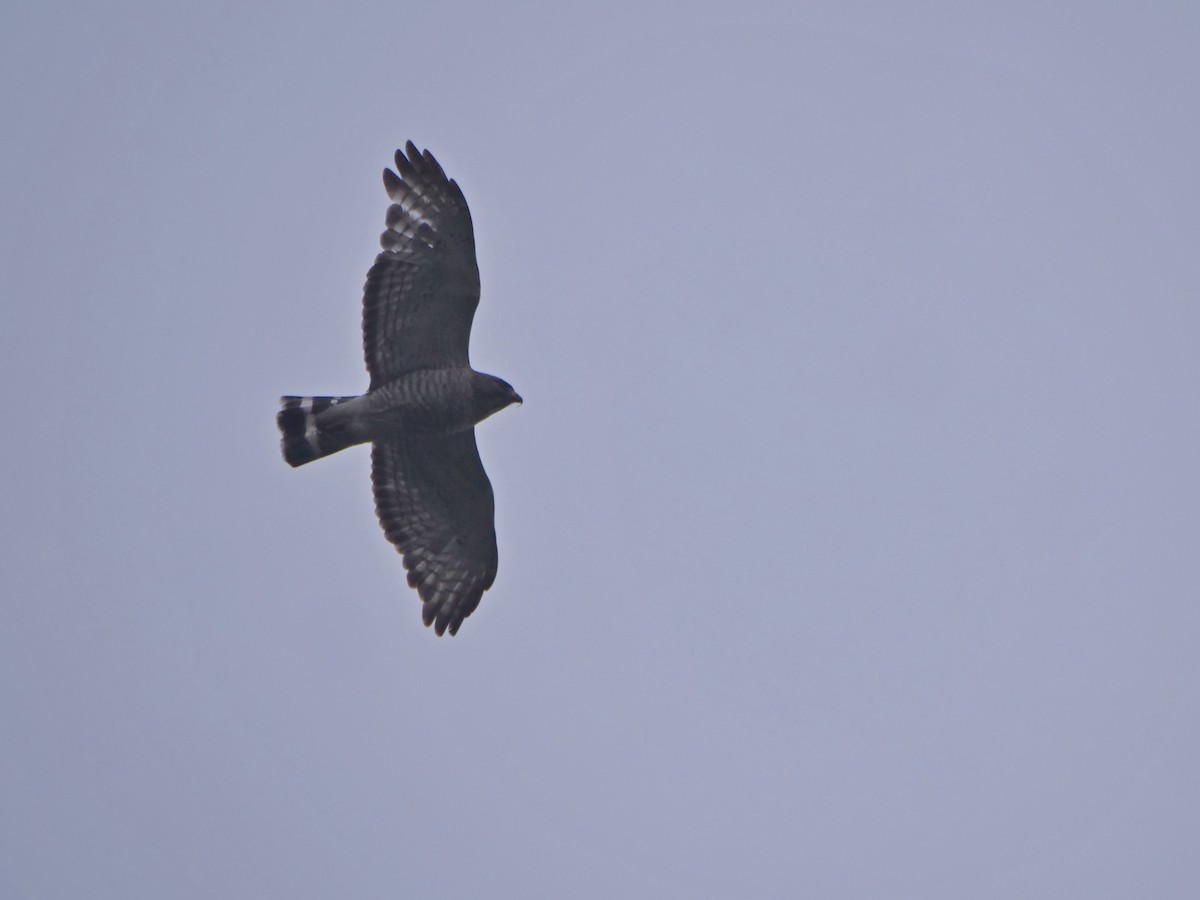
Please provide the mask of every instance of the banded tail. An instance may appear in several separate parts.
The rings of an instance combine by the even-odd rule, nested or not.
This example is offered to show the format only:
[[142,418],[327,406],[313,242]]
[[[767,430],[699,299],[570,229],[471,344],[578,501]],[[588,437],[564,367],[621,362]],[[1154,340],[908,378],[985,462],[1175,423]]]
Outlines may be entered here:
[[351,446],[362,441],[362,437],[353,435],[345,416],[340,416],[332,420],[321,415],[335,405],[358,398],[354,397],[310,397],[286,396],[281,398],[282,407],[277,416],[277,423],[282,435],[282,451],[287,464],[297,467]]

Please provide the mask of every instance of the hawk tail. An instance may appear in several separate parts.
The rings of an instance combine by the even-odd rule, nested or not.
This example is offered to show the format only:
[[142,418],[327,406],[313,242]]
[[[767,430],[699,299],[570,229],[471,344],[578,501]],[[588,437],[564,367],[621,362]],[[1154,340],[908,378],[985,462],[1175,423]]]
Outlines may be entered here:
[[353,435],[344,416],[332,422],[320,415],[337,404],[358,398],[354,397],[315,397],[285,396],[281,399],[281,409],[277,415],[277,423],[282,435],[282,451],[286,462],[294,468],[361,442],[362,438]]

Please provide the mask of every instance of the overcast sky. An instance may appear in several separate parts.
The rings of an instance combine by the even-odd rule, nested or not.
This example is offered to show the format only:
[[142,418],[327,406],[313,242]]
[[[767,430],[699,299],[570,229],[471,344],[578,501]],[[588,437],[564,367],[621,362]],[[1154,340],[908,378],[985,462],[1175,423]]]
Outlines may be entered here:
[[[1200,895],[1200,415],[1200,53],[1200,7],[1186,2],[957,3],[246,3],[7,3],[0,15],[0,374],[7,389],[0,447],[0,896],[16,900],[269,898],[1193,898]],[[364,391],[359,302],[387,207],[379,172],[408,138],[431,149],[464,190],[474,216],[483,284],[471,361],[511,382],[527,401],[483,423],[478,442],[496,491],[500,575],[457,638],[436,638],[374,518],[365,447],[292,471],[281,461],[274,418],[279,394]]]

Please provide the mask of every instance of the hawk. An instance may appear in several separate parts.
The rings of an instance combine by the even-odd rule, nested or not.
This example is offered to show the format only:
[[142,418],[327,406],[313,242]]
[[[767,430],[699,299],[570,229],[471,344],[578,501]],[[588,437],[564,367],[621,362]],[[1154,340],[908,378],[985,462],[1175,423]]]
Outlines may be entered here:
[[408,582],[423,600],[423,621],[440,635],[455,634],[496,578],[498,560],[492,487],[478,455],[474,425],[521,398],[506,381],[471,369],[468,353],[470,330],[481,293],[472,222],[464,195],[427,149],[421,153],[411,141],[395,154],[396,171],[383,170],[384,187],[391,201],[381,239],[382,250],[367,274],[363,306],[363,342],[370,383],[365,395],[349,397],[283,397],[277,418],[285,461],[295,468],[353,445],[372,442],[372,482],[377,515],[386,537],[402,555]]

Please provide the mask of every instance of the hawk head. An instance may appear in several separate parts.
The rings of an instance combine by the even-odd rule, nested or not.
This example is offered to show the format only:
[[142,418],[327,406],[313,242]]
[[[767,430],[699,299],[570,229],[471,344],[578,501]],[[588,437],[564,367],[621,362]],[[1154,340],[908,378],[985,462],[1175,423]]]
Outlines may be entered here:
[[511,404],[521,404],[523,401],[519,394],[504,380],[494,376],[478,373],[474,394],[476,421],[481,421]]

